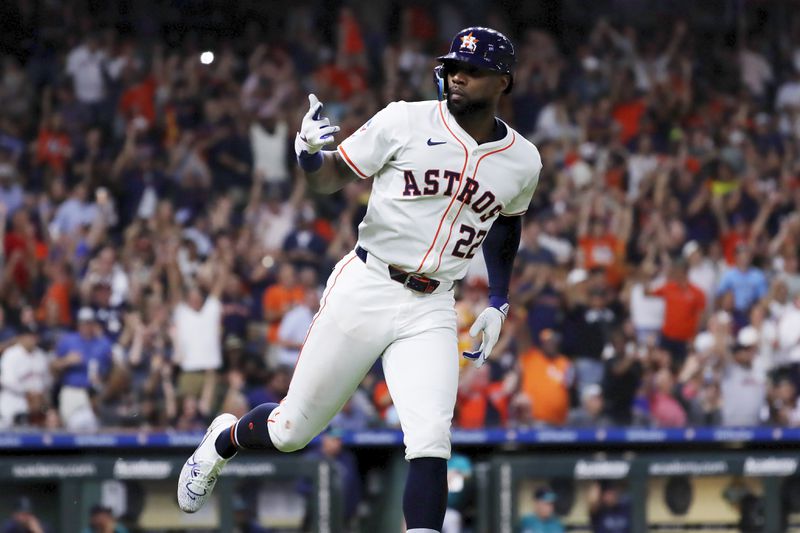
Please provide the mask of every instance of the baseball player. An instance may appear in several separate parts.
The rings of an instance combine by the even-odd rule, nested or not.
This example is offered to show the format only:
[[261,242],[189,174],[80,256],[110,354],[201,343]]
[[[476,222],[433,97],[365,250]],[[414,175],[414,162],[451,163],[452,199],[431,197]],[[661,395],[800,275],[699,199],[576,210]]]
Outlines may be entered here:
[[322,105],[312,93],[294,146],[311,189],[331,194],[353,180],[374,178],[366,216],[359,227],[358,245],[335,265],[305,340],[286,399],[279,404],[262,404],[238,420],[231,414],[221,414],[211,424],[202,443],[182,467],[177,494],[181,510],[194,513],[206,502],[224,465],[240,449],[276,449],[287,453],[301,449],[320,433],[349,398],[379,356],[402,427],[409,471],[402,504],[408,532],[441,532],[447,497],[447,460],[450,456],[450,427],[456,398],[459,370],[453,285],[466,274],[470,259],[482,245],[489,277],[490,306],[479,315],[469,333],[483,336],[479,350],[463,354],[481,366],[492,351],[508,311],[508,288],[521,230],[521,217],[530,203],[542,165],[537,148],[494,115],[500,98],[511,91],[515,58],[512,42],[494,29],[470,27],[458,33],[434,74],[440,91],[440,101],[392,102],[332,151],[322,151],[339,129],[321,115]]

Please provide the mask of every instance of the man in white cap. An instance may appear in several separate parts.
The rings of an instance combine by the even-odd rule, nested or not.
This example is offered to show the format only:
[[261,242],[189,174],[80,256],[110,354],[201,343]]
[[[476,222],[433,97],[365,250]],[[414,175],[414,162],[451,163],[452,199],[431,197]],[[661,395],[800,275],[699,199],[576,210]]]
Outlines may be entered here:
[[704,256],[703,250],[697,241],[691,240],[684,245],[682,251],[682,255],[689,265],[688,278],[690,283],[698,287],[704,294],[706,298],[707,306],[710,309],[714,300],[714,293],[718,283],[719,277],[719,273],[713,264],[711,260]]
[[762,421],[762,411],[765,404],[766,390],[766,385],[753,365],[759,341],[758,332],[751,326],[746,326],[740,330],[737,336],[732,355],[728,356],[724,366],[721,381],[722,407],[722,422],[724,426],[756,426]]

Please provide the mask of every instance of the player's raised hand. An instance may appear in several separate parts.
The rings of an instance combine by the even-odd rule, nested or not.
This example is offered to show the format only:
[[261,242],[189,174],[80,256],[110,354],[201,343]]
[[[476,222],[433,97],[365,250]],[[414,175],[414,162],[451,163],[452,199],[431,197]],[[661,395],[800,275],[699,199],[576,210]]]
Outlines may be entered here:
[[314,154],[318,152],[327,144],[333,141],[333,135],[341,129],[337,126],[330,125],[329,119],[320,115],[323,105],[314,94],[309,94],[309,109],[303,118],[300,132],[297,133],[295,141],[295,148],[297,156],[300,157],[303,152],[307,154]]
[[499,338],[503,323],[508,314],[509,304],[505,303],[500,308],[492,307],[487,307],[477,318],[470,329],[469,333],[473,337],[477,337],[479,333],[482,333],[482,341],[480,347],[477,351],[464,351],[462,356],[474,362],[475,367],[479,368],[483,365],[490,355]]

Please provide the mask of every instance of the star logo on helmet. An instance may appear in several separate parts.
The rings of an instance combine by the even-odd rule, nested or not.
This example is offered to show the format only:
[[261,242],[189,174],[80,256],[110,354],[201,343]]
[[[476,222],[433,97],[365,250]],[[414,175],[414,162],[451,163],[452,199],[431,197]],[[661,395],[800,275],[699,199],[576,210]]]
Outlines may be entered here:
[[479,40],[472,35],[472,31],[467,35],[461,36],[460,38],[462,42],[460,49],[465,51],[465,49],[469,52],[475,52],[476,48],[476,44]]

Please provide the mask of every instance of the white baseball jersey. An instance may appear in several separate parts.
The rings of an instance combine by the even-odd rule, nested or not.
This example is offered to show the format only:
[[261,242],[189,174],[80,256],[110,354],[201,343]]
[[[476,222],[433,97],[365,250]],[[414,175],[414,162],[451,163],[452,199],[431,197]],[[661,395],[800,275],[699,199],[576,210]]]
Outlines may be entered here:
[[20,342],[6,349],[0,358],[0,427],[8,427],[12,425],[15,416],[28,413],[27,393],[44,393],[51,380],[48,365],[48,360],[44,353],[37,348],[30,352],[25,349]]
[[359,227],[359,244],[379,259],[409,272],[418,272],[442,281],[451,281],[463,278],[472,258],[499,214],[510,216],[523,214],[527,209],[537,184],[542,164],[537,148],[506,124],[506,136],[496,141],[479,144],[461,128],[448,110],[446,102],[430,101],[411,103],[401,101],[390,104],[339,145],[337,150],[350,168],[362,178],[375,177],[366,215]]
[[386,263],[447,282],[462,278],[470,261],[498,215],[521,215],[528,208],[542,164],[537,149],[509,127],[503,139],[479,145],[455,122],[444,102],[391,103],[339,146],[338,153],[360,177],[375,177],[366,216],[359,228],[359,244],[369,252],[366,259],[352,251],[339,261],[328,280],[319,309],[310,326],[285,400],[270,415],[268,428],[272,443],[283,452],[302,448],[325,427],[353,393],[378,357],[382,358],[385,379],[403,431],[407,460],[422,457],[450,458],[450,427],[458,390],[459,358],[453,284],[442,284],[430,295],[410,290],[391,278]]

